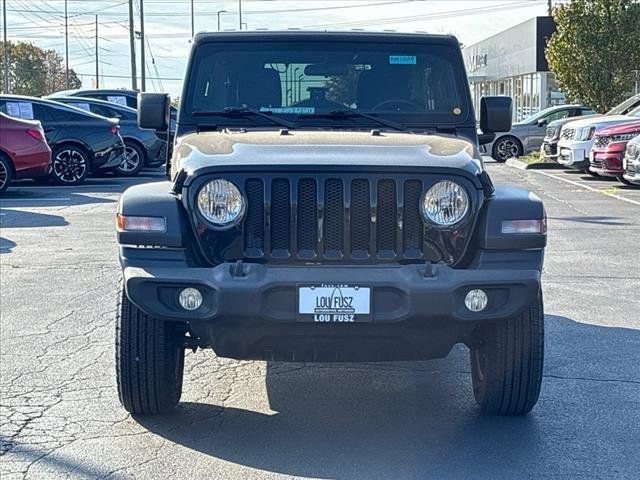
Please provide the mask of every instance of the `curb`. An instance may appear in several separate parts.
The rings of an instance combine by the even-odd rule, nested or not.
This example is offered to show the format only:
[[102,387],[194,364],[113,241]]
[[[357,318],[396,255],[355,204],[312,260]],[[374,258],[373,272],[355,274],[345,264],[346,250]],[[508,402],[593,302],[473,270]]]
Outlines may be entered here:
[[543,162],[529,164],[521,161],[515,158],[511,158],[506,161],[506,164],[512,167],[517,168],[523,170],[531,170],[554,169],[564,169],[565,167],[557,163],[541,163]]

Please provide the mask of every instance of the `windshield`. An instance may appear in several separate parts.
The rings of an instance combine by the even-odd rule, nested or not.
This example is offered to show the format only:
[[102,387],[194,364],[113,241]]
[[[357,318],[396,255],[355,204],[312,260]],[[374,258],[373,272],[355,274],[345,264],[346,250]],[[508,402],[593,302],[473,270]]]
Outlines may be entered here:
[[[196,116],[199,120],[208,115],[220,117],[227,108],[239,108],[250,109],[302,123],[317,120],[372,122],[361,116],[327,116],[332,112],[358,112],[387,117],[397,122],[458,124],[466,120],[471,113],[464,72],[458,51],[446,45],[436,44],[424,45],[353,43],[307,43],[227,44],[213,43],[200,46],[195,54],[185,91],[183,107],[187,116]],[[235,116],[224,120],[228,123],[247,122],[270,124],[267,119],[256,116]]]
[[608,115],[623,115],[628,113],[636,107],[637,107],[640,102],[640,95],[635,96],[631,97],[614,107],[605,114]]

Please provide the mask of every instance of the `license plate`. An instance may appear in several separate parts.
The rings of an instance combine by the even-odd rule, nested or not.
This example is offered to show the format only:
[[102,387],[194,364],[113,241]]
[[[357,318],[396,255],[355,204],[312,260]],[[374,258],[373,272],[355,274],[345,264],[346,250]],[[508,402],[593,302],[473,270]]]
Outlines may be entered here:
[[370,287],[352,285],[332,284],[322,284],[324,285],[299,287],[298,304],[298,311],[300,320],[305,321],[331,323],[370,322],[371,291]]

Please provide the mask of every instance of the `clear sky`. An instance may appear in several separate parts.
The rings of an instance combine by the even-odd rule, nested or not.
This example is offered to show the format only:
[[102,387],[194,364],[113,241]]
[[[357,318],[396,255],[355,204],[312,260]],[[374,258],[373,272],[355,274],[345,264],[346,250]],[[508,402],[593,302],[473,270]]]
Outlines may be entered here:
[[[291,28],[339,30],[359,29],[379,31],[387,29],[408,32],[418,31],[453,34],[466,46],[536,16],[547,14],[547,0],[246,0],[242,0],[242,20],[249,30],[268,28],[273,30]],[[95,15],[98,15],[98,38],[102,88],[130,87],[128,20],[128,0],[68,0],[70,66],[81,75],[83,86],[90,87],[95,76]],[[173,95],[179,95],[191,37],[191,0],[144,0],[145,30],[148,42],[146,51],[148,91],[167,91]],[[52,48],[64,55],[64,0],[7,0],[8,40],[30,41],[43,48]],[[222,29],[239,29],[238,0],[194,0],[195,30],[217,30],[217,11],[226,10],[220,17]],[[140,29],[139,0],[134,0],[135,31]],[[139,66],[140,41],[136,45]]]

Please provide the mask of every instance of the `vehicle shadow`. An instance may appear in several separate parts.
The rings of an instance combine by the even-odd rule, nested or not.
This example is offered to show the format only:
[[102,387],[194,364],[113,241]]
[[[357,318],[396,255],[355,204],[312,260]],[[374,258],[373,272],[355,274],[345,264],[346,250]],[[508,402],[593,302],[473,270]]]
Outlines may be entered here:
[[[332,365],[269,364],[266,377],[267,391],[278,398],[272,414],[202,403],[182,403],[174,414],[157,417],[135,417],[137,421],[152,432],[178,444],[210,456],[254,468],[294,476],[347,479],[358,478],[509,478],[540,477],[535,472],[590,472],[599,476],[591,456],[600,438],[607,438],[607,449],[614,451],[617,459],[637,458],[635,447],[640,431],[632,400],[634,391],[623,393],[622,389],[635,389],[636,401],[640,383],[637,366],[640,361],[640,331],[583,324],[566,318],[551,315],[546,318],[548,344],[543,389],[540,402],[530,415],[522,417],[492,417],[481,414],[472,399],[465,348],[455,348],[446,359],[426,362]],[[635,471],[640,461],[623,460],[614,469],[623,478]],[[614,467],[604,459],[603,476]],[[622,383],[616,384],[609,376],[615,376]],[[593,447],[579,443],[596,441]]]
[[568,217],[549,217],[550,220],[567,221],[575,222],[580,223],[584,223],[604,225],[613,226],[624,226],[633,225],[632,223],[620,221],[622,219],[619,217],[603,216],[572,216]]
[[68,223],[63,216],[39,213],[28,211],[16,210],[5,208],[0,209],[0,228],[26,228],[49,227],[66,226]]

